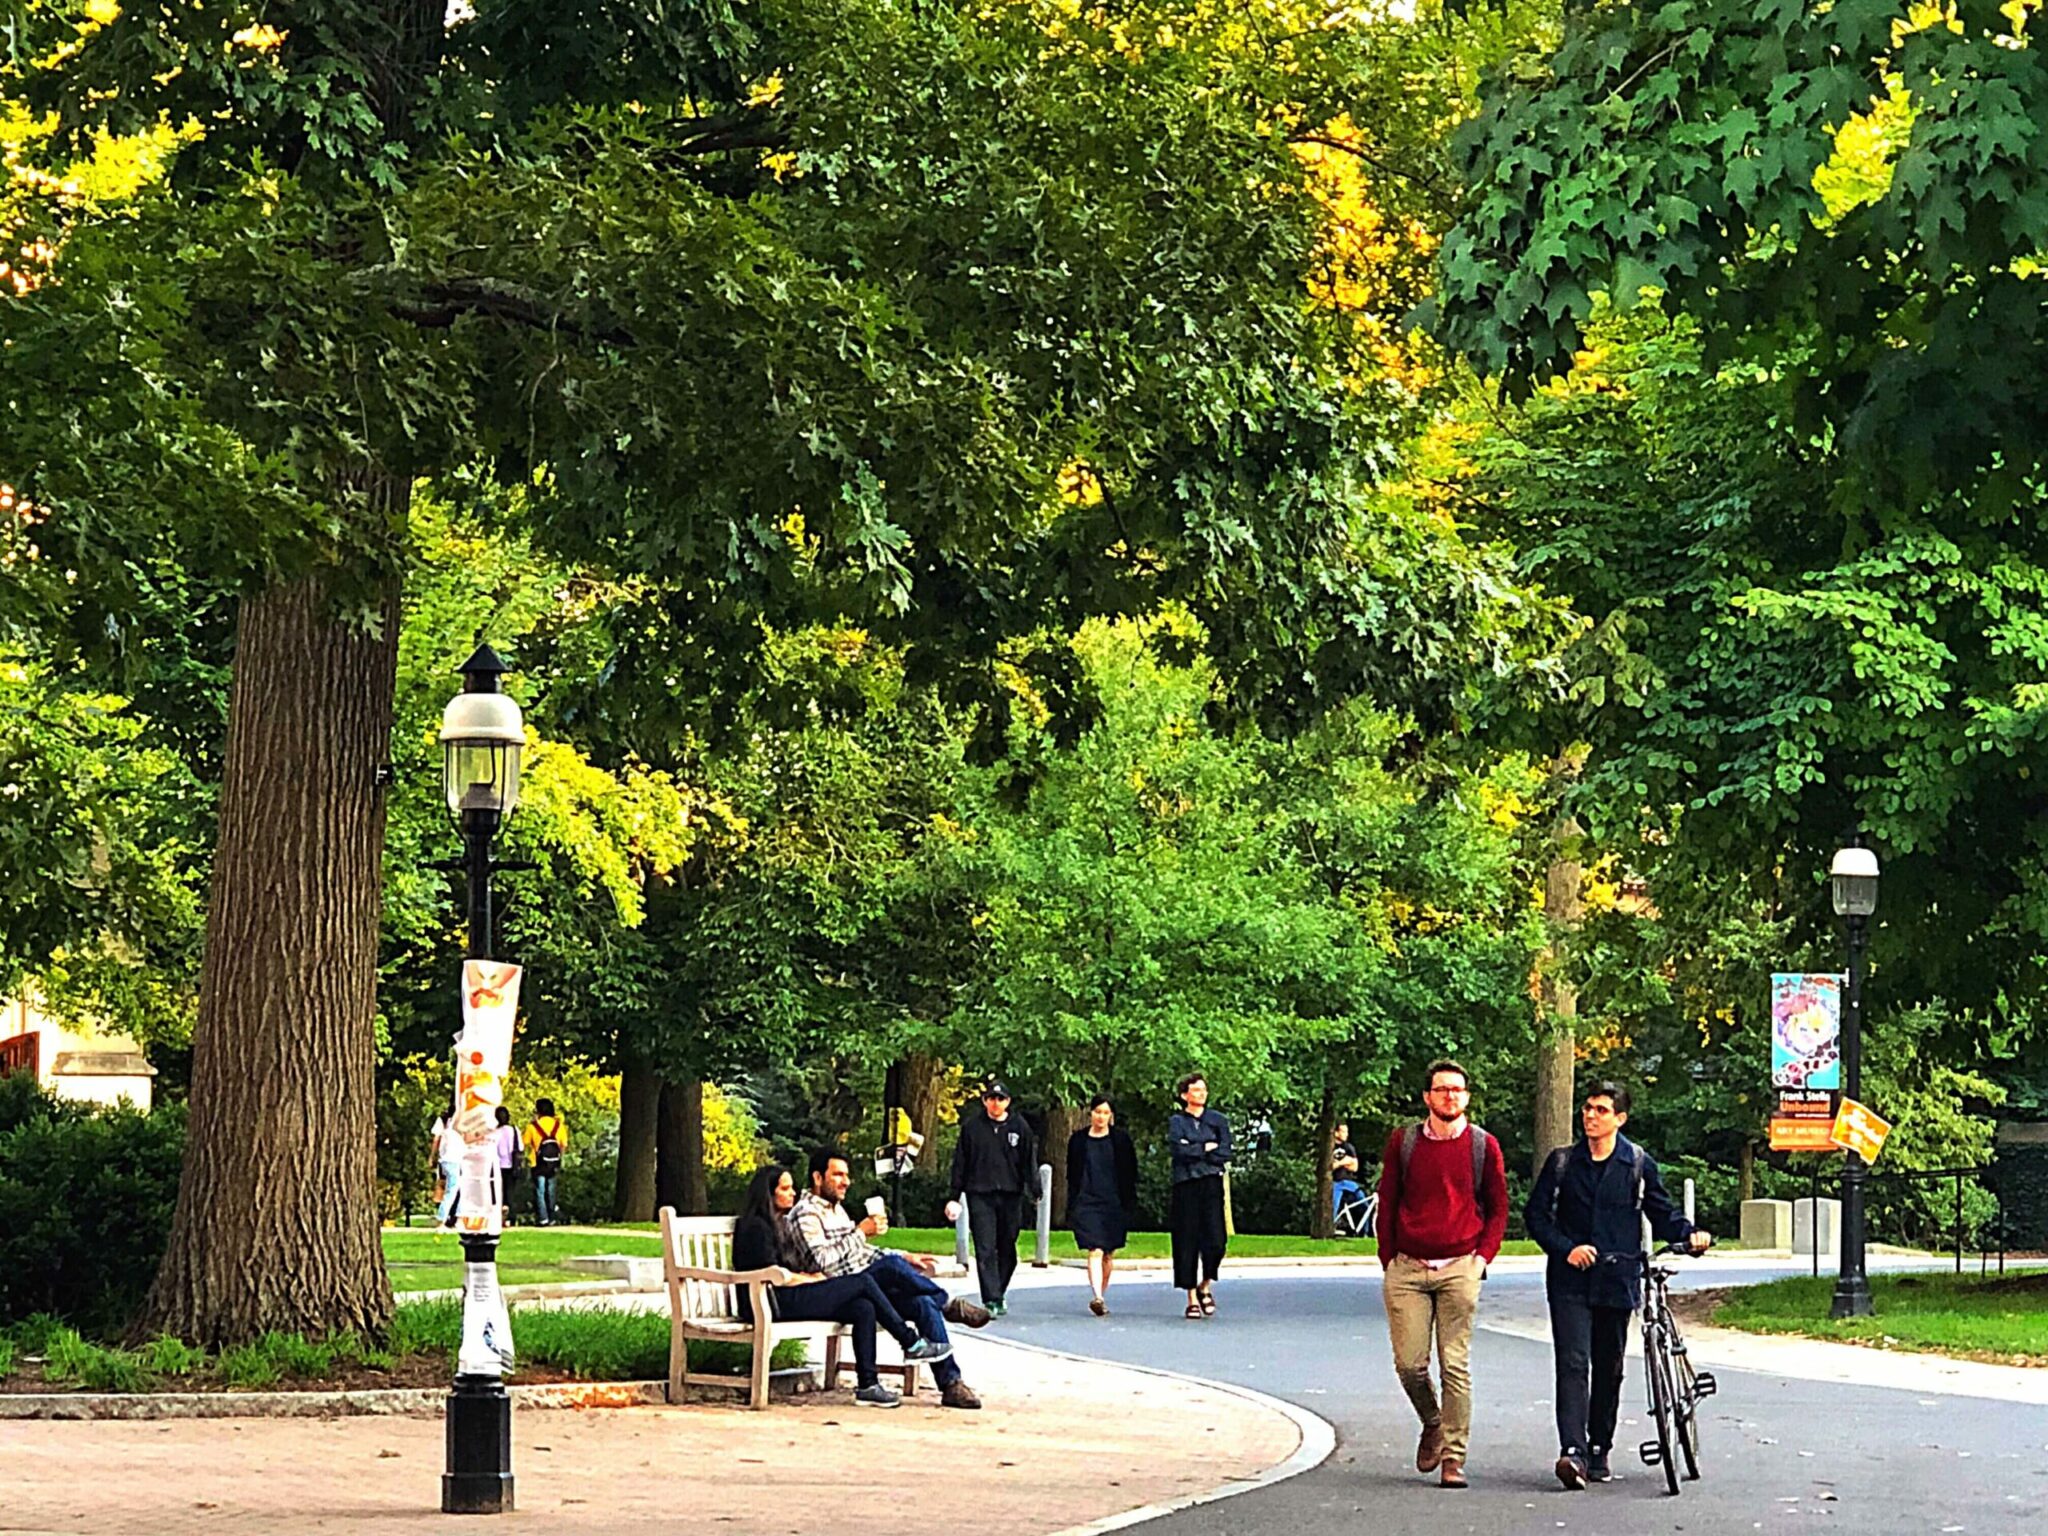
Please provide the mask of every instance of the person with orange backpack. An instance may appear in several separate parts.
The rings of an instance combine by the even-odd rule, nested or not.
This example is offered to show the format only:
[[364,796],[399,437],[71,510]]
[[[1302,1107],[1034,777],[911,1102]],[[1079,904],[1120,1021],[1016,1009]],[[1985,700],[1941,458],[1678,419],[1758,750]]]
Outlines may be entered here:
[[545,1227],[553,1225],[556,1217],[556,1191],[566,1149],[566,1126],[549,1097],[536,1100],[534,1117],[524,1131],[524,1141],[532,1174],[537,1225]]

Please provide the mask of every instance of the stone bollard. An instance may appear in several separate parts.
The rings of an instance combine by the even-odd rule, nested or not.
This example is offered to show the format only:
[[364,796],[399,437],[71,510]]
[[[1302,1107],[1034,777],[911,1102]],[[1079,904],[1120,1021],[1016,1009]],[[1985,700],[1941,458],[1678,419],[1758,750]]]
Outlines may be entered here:
[[1050,1164],[1042,1164],[1037,1168],[1039,1192],[1035,1256],[1032,1264],[1037,1268],[1050,1267],[1050,1238],[1052,1218],[1051,1200],[1052,1170]]

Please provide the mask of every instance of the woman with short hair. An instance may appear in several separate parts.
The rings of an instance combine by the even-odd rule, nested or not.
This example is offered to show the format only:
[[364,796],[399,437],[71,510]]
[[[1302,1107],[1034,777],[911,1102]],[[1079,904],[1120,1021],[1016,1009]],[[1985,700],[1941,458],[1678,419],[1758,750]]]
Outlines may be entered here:
[[1067,1150],[1067,1216],[1078,1248],[1086,1253],[1092,1297],[1089,1310],[1098,1317],[1107,1315],[1106,1293],[1113,1271],[1115,1254],[1127,1242],[1129,1224],[1136,1207],[1136,1155],[1130,1136],[1115,1124],[1114,1107],[1106,1095],[1096,1095],[1090,1102],[1088,1124],[1072,1133]]

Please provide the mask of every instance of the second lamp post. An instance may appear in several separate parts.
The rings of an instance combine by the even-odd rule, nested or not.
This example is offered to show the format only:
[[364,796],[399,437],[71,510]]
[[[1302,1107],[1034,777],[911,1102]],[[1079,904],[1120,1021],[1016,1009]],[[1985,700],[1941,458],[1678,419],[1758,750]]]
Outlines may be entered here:
[[[440,736],[444,754],[444,789],[448,808],[463,834],[467,916],[466,958],[487,961],[492,947],[491,844],[503,821],[517,804],[524,729],[519,705],[499,690],[506,663],[485,644],[462,666],[465,688],[446,705]],[[446,1513],[501,1513],[514,1507],[510,1400],[502,1378],[487,1362],[472,1361],[459,1369],[447,1406],[442,1508]],[[466,1273],[465,1308],[498,1306],[495,1267],[498,1241],[496,1209],[492,1209],[489,1230],[461,1233]],[[465,1318],[465,1340],[473,1332]]]
[[[1841,1052],[1844,1092],[1848,1099],[1861,1103],[1861,1041],[1863,1018],[1864,957],[1869,919],[1876,911],[1879,867],[1874,851],[1861,847],[1847,847],[1836,852],[1830,869],[1834,911],[1846,921],[1848,944],[1848,967]],[[1865,1239],[1865,1160],[1857,1150],[1846,1150],[1842,1190],[1840,1268],[1831,1306],[1832,1318],[1871,1316],[1873,1306],[1866,1270]]]

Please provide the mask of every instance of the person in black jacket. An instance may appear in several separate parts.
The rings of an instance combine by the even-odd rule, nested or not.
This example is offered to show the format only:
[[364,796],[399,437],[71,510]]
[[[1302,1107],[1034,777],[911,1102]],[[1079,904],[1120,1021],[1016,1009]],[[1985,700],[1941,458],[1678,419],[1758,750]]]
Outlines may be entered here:
[[1026,1196],[1036,1196],[1037,1151],[1032,1131],[1021,1117],[1010,1117],[1010,1093],[1000,1081],[991,1081],[983,1091],[983,1117],[964,1120],[951,1165],[951,1186],[966,1201],[981,1299],[991,1316],[1004,1316],[1006,1291],[1018,1262],[1017,1247]]
[[[733,1268],[740,1273],[778,1268],[788,1273],[767,1292],[775,1319],[786,1321],[827,1321],[847,1324],[852,1328],[857,1380],[856,1403],[891,1408],[900,1405],[901,1395],[881,1384],[877,1367],[877,1327],[885,1329],[900,1343],[905,1361],[933,1364],[951,1355],[951,1344],[924,1338],[900,1315],[869,1272],[829,1278],[811,1267],[810,1257],[789,1218],[797,1193],[788,1169],[772,1164],[756,1172],[733,1228]],[[749,1322],[754,1318],[748,1286],[736,1286],[740,1315]]]
[[1078,1248],[1086,1252],[1092,1296],[1089,1309],[1097,1316],[1107,1315],[1106,1293],[1113,1271],[1115,1253],[1127,1242],[1129,1223],[1135,1211],[1137,1174],[1135,1150],[1129,1135],[1114,1124],[1114,1109],[1108,1097],[1100,1094],[1090,1101],[1088,1126],[1074,1132],[1067,1147],[1067,1216]]
[[1187,1319],[1215,1315],[1213,1283],[1225,1251],[1227,1233],[1222,1176],[1229,1163],[1231,1144],[1228,1122],[1220,1112],[1208,1107],[1208,1087],[1202,1074],[1194,1073],[1184,1078],[1178,1088],[1185,1108],[1169,1117],[1168,1134],[1172,1179],[1171,1234],[1175,1285],[1187,1292]]
[[1602,1082],[1588,1092],[1581,1108],[1583,1139],[1550,1155],[1532,1190],[1524,1212],[1528,1233],[1549,1256],[1546,1283],[1555,1358],[1556,1416],[1561,1452],[1553,1470],[1566,1489],[1612,1480],[1610,1455],[1623,1381],[1628,1327],[1641,1298],[1642,1219],[1662,1243],[1687,1242],[1695,1254],[1711,1246],[1711,1235],[1693,1226],[1674,1206],[1647,1151],[1620,1135],[1631,1103],[1627,1089]]

